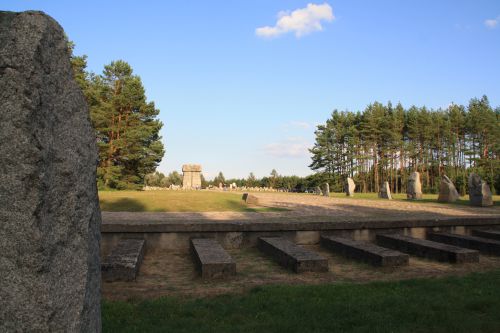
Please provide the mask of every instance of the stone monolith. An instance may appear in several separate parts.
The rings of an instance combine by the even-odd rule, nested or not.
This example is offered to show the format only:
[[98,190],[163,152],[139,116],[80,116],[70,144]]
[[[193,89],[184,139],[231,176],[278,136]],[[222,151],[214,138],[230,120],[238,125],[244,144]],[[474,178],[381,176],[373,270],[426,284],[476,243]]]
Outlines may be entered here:
[[412,172],[410,175],[408,182],[407,191],[407,198],[413,200],[417,200],[422,199],[422,190],[420,178],[420,173],[418,172]]
[[492,194],[490,189],[487,183],[477,174],[471,173],[468,180],[469,194],[470,204],[474,206],[493,206]]
[[354,196],[354,193],[356,186],[352,178],[348,177],[345,184],[345,190],[346,196]]
[[459,199],[460,196],[453,183],[446,175],[444,175],[441,180],[440,184],[438,200],[440,202],[454,202]]
[[330,192],[329,183],[325,183],[324,185],[323,196],[329,197],[330,196]]
[[382,186],[381,187],[378,196],[379,198],[392,200],[392,198],[389,184],[386,180]]
[[58,23],[43,13],[30,11],[21,13],[0,12],[0,309],[0,332],[101,332],[100,299],[100,271],[99,246],[101,218],[98,201],[96,183],[97,150],[95,137],[85,99],[73,77],[67,38]]

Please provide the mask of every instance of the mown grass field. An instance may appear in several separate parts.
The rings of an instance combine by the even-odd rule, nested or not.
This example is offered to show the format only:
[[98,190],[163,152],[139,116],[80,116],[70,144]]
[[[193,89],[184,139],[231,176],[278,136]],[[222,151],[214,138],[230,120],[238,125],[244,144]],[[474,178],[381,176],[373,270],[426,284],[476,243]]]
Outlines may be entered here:
[[[253,207],[248,207],[241,201],[241,194],[227,192],[205,191],[99,191],[101,210],[105,211],[154,212],[199,212],[222,211],[253,212],[251,211],[279,211],[285,209],[279,208]],[[331,193],[330,197],[343,198],[347,198],[350,200],[362,199],[385,200],[378,198],[376,193],[358,193],[352,198],[346,197],[344,193]],[[424,203],[437,203],[437,194],[424,194],[423,199],[415,202]],[[452,205],[469,205],[468,197],[463,197]],[[394,200],[406,200],[406,194],[393,194]],[[495,205],[500,206],[500,196],[494,196]],[[311,194],[278,193],[281,195],[313,195]]]
[[224,192],[196,191],[100,191],[99,196],[100,206],[102,211],[120,211],[139,212],[143,211],[152,212],[195,212],[228,211],[247,212],[256,211],[277,211],[284,210],[279,208],[249,207],[241,200],[241,194]]
[[249,293],[219,296],[214,298],[194,299],[163,298],[140,302],[103,301],[102,315],[104,332],[242,332],[455,332],[500,332],[500,270],[484,273],[478,273],[463,277],[455,277],[360,284],[347,283],[311,286],[271,286],[254,288]]

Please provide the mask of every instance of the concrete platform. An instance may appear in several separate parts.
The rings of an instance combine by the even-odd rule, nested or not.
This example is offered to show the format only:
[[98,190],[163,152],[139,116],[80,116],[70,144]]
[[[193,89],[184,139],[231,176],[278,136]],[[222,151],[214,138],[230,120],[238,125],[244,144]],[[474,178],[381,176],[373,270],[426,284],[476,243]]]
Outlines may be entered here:
[[258,249],[270,256],[282,266],[292,270],[297,273],[308,272],[328,272],[328,260],[316,253],[305,249],[295,244],[288,240],[278,237],[260,237],[258,241]]
[[500,230],[496,230],[490,229],[486,230],[472,229],[471,232],[472,236],[480,237],[485,238],[491,239],[495,240],[500,241]]
[[500,256],[500,241],[474,236],[470,236],[460,235],[449,233],[443,233],[429,233],[428,236],[429,239],[434,241],[476,250],[486,254]]
[[109,282],[116,281],[134,281],[139,271],[145,252],[145,240],[139,239],[121,239],[109,255],[105,257],[101,264],[101,273],[104,280]]
[[229,255],[215,239],[203,238],[198,239],[191,239],[191,250],[195,260],[197,267],[201,274],[202,278],[207,279],[228,277],[236,274],[236,264],[232,257]]
[[406,236],[393,234],[389,235],[385,234],[377,234],[376,238],[377,244],[412,255],[444,262],[458,263],[479,262],[479,253],[474,250],[465,249],[428,240],[414,238]]
[[321,236],[320,243],[324,247],[349,258],[362,261],[377,266],[387,266],[385,267],[408,265],[409,261],[409,255],[382,247],[376,245],[372,243],[354,240],[340,237],[330,236]]

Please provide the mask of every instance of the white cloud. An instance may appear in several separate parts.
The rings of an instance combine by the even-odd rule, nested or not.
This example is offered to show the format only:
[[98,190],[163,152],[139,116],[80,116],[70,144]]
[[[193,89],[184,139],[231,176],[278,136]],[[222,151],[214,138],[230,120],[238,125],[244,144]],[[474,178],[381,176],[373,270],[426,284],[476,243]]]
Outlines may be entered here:
[[289,122],[284,124],[283,127],[286,129],[298,129],[307,130],[313,127],[313,125],[307,122],[303,121],[291,121]]
[[500,16],[498,16],[494,19],[488,19],[484,21],[485,26],[486,26],[491,29],[495,29],[498,24],[500,20]]
[[303,157],[309,156],[308,148],[310,148],[311,144],[307,142],[304,138],[300,137],[290,137],[285,140],[280,142],[272,143],[265,145],[264,150],[267,154],[276,157],[294,158]]
[[335,19],[332,8],[329,4],[325,3],[319,5],[310,3],[304,8],[297,9],[291,12],[287,11],[282,11],[278,13],[278,20],[274,26],[266,26],[255,29],[255,32],[257,36],[265,38],[273,38],[289,32],[293,32],[297,38],[301,37],[315,31],[323,31],[322,21],[332,22]]

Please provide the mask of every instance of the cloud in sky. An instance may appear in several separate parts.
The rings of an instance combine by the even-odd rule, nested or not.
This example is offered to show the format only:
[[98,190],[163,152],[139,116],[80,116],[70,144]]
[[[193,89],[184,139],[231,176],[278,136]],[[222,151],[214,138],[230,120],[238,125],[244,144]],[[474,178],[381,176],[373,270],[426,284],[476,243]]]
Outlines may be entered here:
[[287,158],[294,158],[305,157],[309,156],[308,148],[310,148],[311,144],[307,142],[304,138],[300,137],[290,137],[283,141],[274,143],[267,144],[264,148],[265,153],[274,157]]
[[266,26],[257,28],[255,32],[257,36],[265,38],[273,38],[291,32],[295,33],[295,37],[299,38],[312,32],[323,30],[322,21],[330,22],[335,19],[332,8],[328,3],[320,4],[321,5],[309,3],[305,8],[297,9],[291,12],[289,11],[283,11],[278,14],[278,20],[274,26]]
[[496,28],[500,20],[500,15],[493,19],[488,19],[484,21],[485,26],[491,29],[492,29]]
[[283,127],[286,129],[296,129],[307,130],[313,127],[313,126],[311,123],[303,121],[291,121],[289,122],[284,124]]

